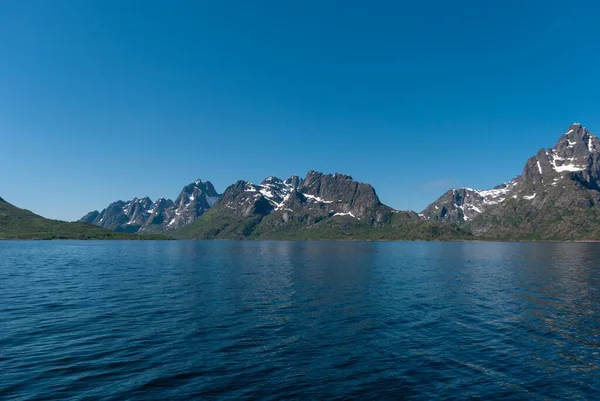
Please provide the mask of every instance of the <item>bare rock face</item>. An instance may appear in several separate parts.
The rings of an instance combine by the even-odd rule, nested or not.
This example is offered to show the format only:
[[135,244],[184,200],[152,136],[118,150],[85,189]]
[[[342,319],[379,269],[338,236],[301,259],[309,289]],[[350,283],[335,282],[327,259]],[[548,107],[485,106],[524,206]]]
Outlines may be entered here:
[[579,123],[575,123],[560,137],[554,147],[546,149],[540,149],[537,154],[526,161],[522,174],[506,184],[501,185],[491,190],[479,190],[464,188],[450,190],[424,210],[420,215],[425,219],[462,223],[475,234],[499,237],[530,236],[534,238],[553,238],[566,239],[589,238],[597,233],[595,216],[600,214],[597,205],[600,201],[600,140]]
[[305,213],[322,215],[326,217],[343,216],[349,216],[359,220],[364,219],[371,222],[375,210],[383,207],[392,210],[381,204],[374,190],[370,185],[356,182],[350,176],[339,174],[331,174],[327,175],[314,171],[310,171],[305,179],[299,179],[296,175],[284,181],[274,176],[267,177],[261,184],[257,185],[244,181],[239,181],[225,191],[218,207],[229,210],[226,213],[246,217],[253,215],[260,215],[264,216],[277,211],[285,212],[289,221],[291,214]]
[[192,222],[203,214],[219,200],[220,196],[209,181],[196,180],[196,181],[184,187],[179,195],[170,207],[167,208],[164,213],[165,217],[165,230],[173,230],[183,226]]
[[541,149],[536,156],[528,160],[523,171],[523,182],[533,189],[543,190],[548,186],[558,186],[562,180],[574,180],[591,189],[600,189],[600,140],[580,124],[573,124],[552,149]]
[[94,211],[87,214],[79,221],[90,223],[115,231],[150,233],[161,233],[171,231],[190,223],[199,217],[219,200],[220,196],[209,181],[197,180],[184,187],[175,201],[168,199],[160,198],[154,202],[148,197],[134,199],[126,202],[122,201],[113,202],[106,208],[100,212]]
[[414,212],[400,212],[382,204],[371,185],[357,182],[351,176],[340,174],[325,174],[311,170],[304,179],[293,176],[285,180],[272,176],[266,178],[259,185],[244,181],[239,181],[227,188],[219,202],[198,220],[176,232],[177,236],[184,238],[289,238],[298,235],[302,238],[311,237],[306,233],[319,232],[334,236],[346,231],[366,238],[370,235],[389,236],[414,235],[410,238],[422,238],[455,232],[453,228],[441,227],[442,223],[423,224],[423,220]]
[[88,213],[79,220],[81,222],[83,222],[91,224],[94,222],[99,215],[100,214],[97,210]]
[[423,210],[420,215],[426,219],[437,220],[456,223],[462,223],[471,220],[483,212],[489,207],[503,202],[515,189],[518,183],[518,178],[507,184],[502,184],[490,190],[478,190],[470,188],[465,188],[451,189],[436,201]]
[[293,176],[285,180],[271,175],[258,184],[238,180],[219,195],[210,182],[197,181],[184,187],[175,201],[161,198],[153,202],[147,198],[115,202],[100,212],[96,211],[88,213],[82,220],[114,230],[144,233],[165,233],[180,238],[220,238],[233,239],[256,238],[345,238],[368,239],[409,239],[452,238],[456,235],[463,237],[467,234],[464,230],[438,222],[425,222],[415,212],[395,210],[381,203],[372,185],[355,181],[352,177],[342,174],[325,174],[312,170],[304,178]]
[[310,171],[304,181],[300,189],[305,197],[318,201],[326,202],[332,205],[335,212],[340,214],[344,213],[360,219],[371,219],[374,210],[382,205],[372,186],[368,184],[355,182],[350,176],[339,174],[327,175],[314,171]]

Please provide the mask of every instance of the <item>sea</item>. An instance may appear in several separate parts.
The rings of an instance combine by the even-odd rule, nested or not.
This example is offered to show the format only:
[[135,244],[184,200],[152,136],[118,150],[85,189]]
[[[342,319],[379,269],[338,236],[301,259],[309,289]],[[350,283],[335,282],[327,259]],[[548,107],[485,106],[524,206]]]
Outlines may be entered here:
[[484,400],[600,400],[600,243],[389,242],[175,241],[0,241],[0,400],[163,400],[246,399],[401,400],[405,399]]

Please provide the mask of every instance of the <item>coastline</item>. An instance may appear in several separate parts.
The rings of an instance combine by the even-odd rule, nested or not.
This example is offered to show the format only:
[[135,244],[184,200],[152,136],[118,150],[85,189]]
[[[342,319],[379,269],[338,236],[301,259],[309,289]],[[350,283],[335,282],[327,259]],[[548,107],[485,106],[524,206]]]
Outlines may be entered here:
[[387,242],[391,243],[396,242],[418,242],[479,243],[600,243],[599,239],[503,239],[467,239],[463,238],[451,239],[423,239],[419,238],[411,239],[362,239],[358,238],[338,239],[314,239],[306,238],[302,239],[294,238],[287,239],[277,238],[242,238],[238,239],[230,238],[192,239],[167,237],[163,238],[154,237],[148,238],[115,237],[109,238],[42,238],[20,237],[12,238],[0,238],[0,241],[130,241],[135,242],[160,241],[183,242],[207,242],[211,241],[218,242]]

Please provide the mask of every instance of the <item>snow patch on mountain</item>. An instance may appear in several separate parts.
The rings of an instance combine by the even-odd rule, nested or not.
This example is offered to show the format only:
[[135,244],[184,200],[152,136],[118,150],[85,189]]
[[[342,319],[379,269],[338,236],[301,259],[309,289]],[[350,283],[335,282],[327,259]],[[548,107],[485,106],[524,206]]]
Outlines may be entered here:
[[[249,183],[246,184],[245,192],[251,192],[256,193],[255,197],[261,195],[272,204],[275,210],[282,210],[284,205],[288,200],[291,193],[294,189],[292,184],[293,180],[289,179],[285,181],[273,176],[269,176],[260,185]],[[329,204],[334,202],[320,197],[305,193],[298,190],[296,191],[311,202]]]
[[317,196],[312,195],[308,194],[303,194],[306,198],[316,202],[325,203],[333,203],[333,201],[331,201],[325,200]]
[[[337,213],[333,214],[332,218],[333,217],[340,216],[350,216],[354,218],[356,218],[355,215],[350,212],[345,212],[347,213]],[[358,220],[360,220],[359,218]]]
[[94,221],[85,221],[112,230],[119,230],[124,229],[130,232],[157,232],[177,228],[191,222],[200,216],[220,199],[220,195],[215,190],[211,183],[197,180],[184,187],[175,202],[162,197],[153,202],[149,197],[137,198],[126,202],[120,201],[114,202],[100,212]]
[[495,188],[488,190],[479,190],[471,188],[462,188],[476,194],[483,198],[482,200],[482,204],[487,205],[494,205],[503,202],[513,190],[514,190],[518,183],[515,179],[507,184],[503,184]]
[[[592,187],[600,186],[600,172],[597,167],[600,163],[600,143],[597,137],[592,134],[578,123],[574,123],[569,128],[566,133],[561,136],[555,146],[551,148],[540,150],[537,155],[528,160],[521,175],[517,177],[507,184],[486,191],[469,188],[461,188],[447,192],[423,211],[425,218],[455,222],[471,220],[479,214],[486,212],[486,208],[503,203],[508,198],[531,200],[546,196],[549,192],[562,187],[558,183],[565,183],[569,180],[576,180]],[[570,173],[584,172],[579,174]]]
[[555,149],[552,149],[550,153],[546,152],[550,162],[554,170],[559,173],[566,172],[570,172],[581,171],[585,169],[585,167],[571,163],[577,159],[573,157],[568,158],[562,157],[557,154]]

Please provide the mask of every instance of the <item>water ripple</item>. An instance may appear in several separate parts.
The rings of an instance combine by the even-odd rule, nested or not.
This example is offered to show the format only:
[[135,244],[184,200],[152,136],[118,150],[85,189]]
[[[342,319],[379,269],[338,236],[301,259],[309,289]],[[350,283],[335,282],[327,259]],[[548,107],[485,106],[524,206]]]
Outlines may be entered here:
[[600,244],[408,243],[198,242],[14,242],[0,242],[0,398],[4,400],[71,399],[75,400],[220,399],[457,399],[596,399],[600,384]]

